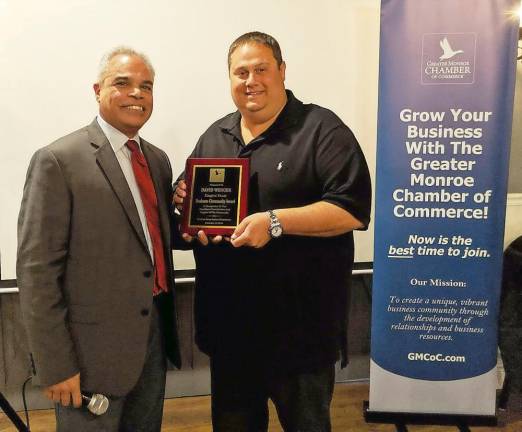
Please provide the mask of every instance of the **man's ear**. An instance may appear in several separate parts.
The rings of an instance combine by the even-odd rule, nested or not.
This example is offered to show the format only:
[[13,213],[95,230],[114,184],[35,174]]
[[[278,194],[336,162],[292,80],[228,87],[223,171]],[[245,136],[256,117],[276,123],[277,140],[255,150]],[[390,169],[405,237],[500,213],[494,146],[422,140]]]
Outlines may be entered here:
[[96,99],[99,104],[100,96],[100,85],[98,83],[94,83],[96,84],[93,84],[93,91],[94,89]]
[[286,65],[286,64],[283,60],[281,64],[279,67],[280,72],[282,77],[282,80],[285,81]]

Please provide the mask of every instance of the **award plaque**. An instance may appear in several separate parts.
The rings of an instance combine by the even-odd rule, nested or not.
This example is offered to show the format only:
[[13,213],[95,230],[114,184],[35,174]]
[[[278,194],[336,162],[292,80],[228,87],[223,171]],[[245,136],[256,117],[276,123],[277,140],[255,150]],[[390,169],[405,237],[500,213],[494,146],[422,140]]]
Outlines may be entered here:
[[239,158],[220,159],[216,158],[189,158],[186,163],[185,180],[187,187],[187,195],[184,200],[183,207],[183,217],[181,227],[182,232],[194,235],[200,230],[204,230],[207,235],[229,235],[233,233],[236,227],[247,214],[249,171],[249,159]]

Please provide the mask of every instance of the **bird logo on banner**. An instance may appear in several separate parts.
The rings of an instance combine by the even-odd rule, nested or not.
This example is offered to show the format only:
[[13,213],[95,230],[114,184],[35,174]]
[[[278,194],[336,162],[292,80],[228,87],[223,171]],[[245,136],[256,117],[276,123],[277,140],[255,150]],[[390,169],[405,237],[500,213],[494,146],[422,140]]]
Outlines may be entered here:
[[439,58],[439,60],[445,60],[450,59],[456,55],[460,53],[464,53],[464,51],[462,50],[453,50],[446,36],[445,38],[440,41],[440,45],[443,51],[443,53]]

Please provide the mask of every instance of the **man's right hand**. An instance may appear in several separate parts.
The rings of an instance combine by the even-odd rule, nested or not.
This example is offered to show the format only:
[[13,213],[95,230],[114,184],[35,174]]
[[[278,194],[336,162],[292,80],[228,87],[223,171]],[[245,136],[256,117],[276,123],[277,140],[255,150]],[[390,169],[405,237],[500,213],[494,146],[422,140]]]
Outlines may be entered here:
[[61,382],[45,388],[44,393],[48,398],[56,403],[60,403],[64,406],[69,406],[72,398],[72,403],[75,408],[79,408],[82,404],[82,399],[80,389],[80,373],[79,373]]
[[[182,211],[184,199],[186,196],[186,184],[184,180],[180,180],[177,184],[175,191],[173,200],[176,207],[180,212]],[[220,243],[223,239],[223,237],[219,235],[218,236],[208,237],[204,231],[200,230],[197,234],[197,238],[200,243],[205,246],[209,244],[209,241],[215,244]],[[182,233],[182,238],[187,242],[192,242],[196,238],[186,233]]]

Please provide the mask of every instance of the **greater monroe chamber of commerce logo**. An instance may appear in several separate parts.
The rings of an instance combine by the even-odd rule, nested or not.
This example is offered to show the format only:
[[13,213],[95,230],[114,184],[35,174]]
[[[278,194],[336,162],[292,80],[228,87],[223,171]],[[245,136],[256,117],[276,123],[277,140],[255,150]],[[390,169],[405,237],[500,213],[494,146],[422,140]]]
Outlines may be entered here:
[[422,77],[421,82],[426,85],[447,84],[472,84],[474,80],[475,67],[476,37],[476,33],[430,33],[423,35],[422,48]]

